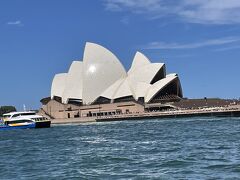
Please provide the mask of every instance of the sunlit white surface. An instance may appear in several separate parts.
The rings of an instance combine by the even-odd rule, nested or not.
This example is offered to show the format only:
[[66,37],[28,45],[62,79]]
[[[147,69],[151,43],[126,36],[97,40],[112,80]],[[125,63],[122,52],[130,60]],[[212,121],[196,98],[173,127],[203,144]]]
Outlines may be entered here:
[[134,97],[137,101],[139,99],[137,98],[144,97],[145,97],[147,93],[149,88],[151,88],[152,85],[147,83],[141,82],[139,82],[133,87],[134,91]]
[[101,95],[101,97],[104,97],[112,100],[113,98],[114,100],[114,96],[116,92],[119,88],[122,83],[123,83],[126,78],[122,78],[118,80],[105,90]]
[[53,98],[55,96],[62,97],[63,95],[64,90],[66,86],[66,83],[67,73],[60,73],[62,74],[57,74],[55,75],[52,83],[51,92],[51,98]]
[[167,77],[157,82],[150,87],[152,88],[149,88],[149,89],[146,96],[145,97],[145,102],[148,102],[152,100],[152,98],[166,86],[173,81],[179,77],[173,76],[169,76],[171,77]]
[[129,77],[132,82],[139,82],[150,83],[158,72],[160,70],[161,70],[164,65],[163,63],[151,63],[153,64],[146,65],[136,70],[131,73],[128,74]]
[[166,75],[166,77],[177,76],[179,76],[175,73],[171,73],[171,74]]
[[120,98],[128,96],[133,96],[133,93],[131,89],[130,88],[129,83],[127,77],[121,84],[117,90],[114,95],[114,96],[113,100],[114,99]]
[[89,72],[86,72],[92,74],[95,73],[97,68],[95,67],[97,66],[92,65],[88,67],[90,68],[87,70]]
[[137,69],[138,69],[143,66],[147,65],[151,63],[149,59],[143,54],[141,52],[137,52],[134,57],[130,70],[128,71],[128,75],[129,74],[136,70]]
[[125,70],[120,62],[116,56],[111,52],[105,48],[97,44],[91,43],[86,43],[83,59],[83,102],[87,104],[94,102],[105,90],[115,82],[120,79],[127,76]]
[[73,61],[73,62],[69,70],[66,80],[66,86],[63,93],[63,103],[67,103],[69,99],[82,99],[82,95],[83,81],[83,65],[81,61]]

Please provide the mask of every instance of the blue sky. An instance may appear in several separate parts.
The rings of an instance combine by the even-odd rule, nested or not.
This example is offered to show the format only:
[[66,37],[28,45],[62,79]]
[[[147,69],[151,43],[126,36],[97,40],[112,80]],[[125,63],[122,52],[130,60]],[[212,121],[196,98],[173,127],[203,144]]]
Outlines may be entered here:
[[166,63],[168,73],[175,72],[179,74],[185,96],[191,98],[213,97],[228,98],[240,98],[240,92],[240,6],[240,1],[236,0],[117,0],[34,0],[9,0],[0,2],[0,46],[1,82],[0,105],[14,105],[21,111],[23,103],[28,108],[40,108],[39,100],[50,95],[50,89],[53,76],[57,73],[66,72],[73,60],[82,60],[84,45],[87,41],[98,43],[106,47],[116,54],[126,68],[130,67],[135,51],[141,51],[153,62],[162,62]]

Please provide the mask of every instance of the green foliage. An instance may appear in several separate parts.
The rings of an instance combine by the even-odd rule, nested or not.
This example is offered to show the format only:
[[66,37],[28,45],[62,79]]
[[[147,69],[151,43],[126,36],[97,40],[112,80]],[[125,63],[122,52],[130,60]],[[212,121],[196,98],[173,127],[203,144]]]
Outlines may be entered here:
[[1,106],[0,109],[0,118],[3,114],[12,112],[16,111],[16,108],[14,106]]

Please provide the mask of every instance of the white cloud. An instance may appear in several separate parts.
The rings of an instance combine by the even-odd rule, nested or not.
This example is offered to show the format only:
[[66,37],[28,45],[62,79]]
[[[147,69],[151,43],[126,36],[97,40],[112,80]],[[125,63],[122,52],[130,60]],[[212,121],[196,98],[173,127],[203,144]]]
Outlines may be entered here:
[[152,13],[154,14],[160,11],[165,9],[166,10],[163,3],[163,0],[105,0],[105,5],[107,10],[114,11],[119,11],[128,10],[134,13],[140,13],[138,14],[145,13]]
[[196,1],[188,0],[184,0],[182,4],[184,8],[179,12],[178,11],[178,15],[190,22],[200,23],[211,24],[231,24],[240,23],[240,1],[238,0],[194,0]]
[[23,23],[22,22],[18,20],[19,21],[13,21],[7,22],[7,25],[18,26],[23,26]]
[[106,3],[105,5],[107,10],[114,11],[121,11],[121,7],[117,4],[113,3],[108,2],[110,3]]
[[235,24],[240,23],[240,0],[104,0],[105,6],[107,10],[116,11],[130,11],[133,13],[144,14],[152,18],[160,18],[165,16],[169,16],[177,18],[182,20],[186,22],[194,23],[209,24]]
[[190,49],[206,47],[211,46],[218,46],[222,45],[231,44],[235,43],[240,42],[240,37],[224,37],[226,38],[212,39],[211,39],[199,42],[187,43],[179,43],[175,42],[171,43],[163,42],[152,42],[142,47],[145,49]]

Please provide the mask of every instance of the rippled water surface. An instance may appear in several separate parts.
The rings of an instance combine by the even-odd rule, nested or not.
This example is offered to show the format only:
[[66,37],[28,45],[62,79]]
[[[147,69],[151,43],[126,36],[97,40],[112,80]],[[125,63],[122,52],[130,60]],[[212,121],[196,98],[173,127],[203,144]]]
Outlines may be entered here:
[[207,119],[191,118],[193,119],[130,121],[86,124],[82,125],[60,125],[47,129],[37,129],[5,131],[0,131],[0,179],[91,179],[240,179],[240,119],[227,118],[223,119]]

